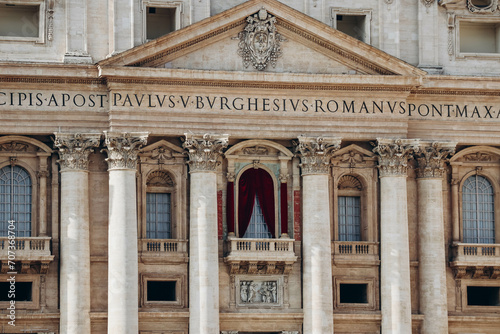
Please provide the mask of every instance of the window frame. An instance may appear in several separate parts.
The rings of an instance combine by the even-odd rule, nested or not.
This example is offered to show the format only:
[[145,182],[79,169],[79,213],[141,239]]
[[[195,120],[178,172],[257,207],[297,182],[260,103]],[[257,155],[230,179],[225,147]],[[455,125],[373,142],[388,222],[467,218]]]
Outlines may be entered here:
[[[499,218],[499,209],[500,202],[499,189],[494,180],[496,180],[488,173],[478,169],[467,172],[463,175],[458,185],[458,198],[459,232],[459,240],[464,243],[464,231],[463,198],[463,186],[466,180],[470,177],[474,175],[478,175],[483,177],[487,179],[490,183],[493,189],[494,203],[494,232],[495,238],[493,244],[487,244],[492,245],[500,243]],[[471,245],[478,244],[476,243],[471,243]]]
[[0,36],[0,41],[30,42],[34,42],[38,44],[42,44],[45,43],[46,27],[46,0],[30,0],[26,1],[16,0],[0,0],[0,4],[10,4],[18,6],[39,6],[39,18],[38,29],[39,29],[37,37],[32,37],[10,36]]
[[148,7],[169,8],[175,8],[175,31],[181,29],[182,25],[182,19],[183,5],[183,1],[169,1],[147,0],[143,0],[141,9],[143,14],[142,17],[142,42],[148,42],[153,39],[147,39],[147,16],[148,12],[147,9]]
[[467,289],[469,286],[482,287],[500,287],[500,282],[497,280],[473,279],[462,279],[460,284],[461,284],[460,294],[462,309],[463,312],[470,312],[493,313],[500,313],[500,306],[475,305],[469,305],[467,301]]
[[268,173],[271,177],[273,182],[274,197],[275,225],[275,237],[269,239],[277,239],[281,237],[280,218],[279,212],[280,210],[280,205],[279,201],[280,193],[278,187],[278,181],[276,177],[272,171],[268,167],[263,164],[259,163],[252,163],[254,164],[249,164],[243,167],[239,170],[234,182],[235,186],[234,195],[234,209],[235,219],[234,217],[235,225],[235,235],[239,238],[243,238],[243,236],[240,236],[239,227],[239,223],[238,219],[239,215],[239,206],[238,202],[239,196],[239,182],[241,177],[247,169],[257,168],[262,169]]
[[[19,274],[15,276],[16,282],[32,282],[32,301],[16,301],[15,305],[17,310],[18,309],[35,310],[40,309],[40,275],[23,274]],[[0,306],[4,311],[10,305],[10,301],[0,301]],[[0,280],[3,282],[7,282],[7,280],[12,275],[0,275]]]
[[[340,311],[348,309],[363,310],[378,310],[377,300],[376,296],[378,295],[378,286],[375,278],[358,277],[346,276],[336,276],[333,278],[334,296],[334,310]],[[340,303],[340,284],[367,284],[367,303]]]
[[365,40],[361,42],[371,45],[371,33],[372,13],[371,9],[346,8],[338,7],[330,7],[330,13],[331,27],[337,30],[337,15],[352,16],[365,16]]
[[[153,308],[182,308],[186,307],[187,300],[186,281],[186,277],[183,275],[173,275],[153,273],[142,273],[140,279],[140,289],[141,293],[140,300],[140,307]],[[149,281],[167,281],[176,282],[175,293],[175,301],[151,301],[147,300],[147,286]]]
[[[485,24],[494,23],[500,25],[500,18],[497,16],[487,16],[481,15],[480,17],[474,16],[455,16],[455,40],[456,58],[459,59],[473,58],[486,60],[489,59],[498,60],[500,57],[500,45],[497,46],[498,52],[494,53],[468,52],[462,52],[461,49],[460,37],[461,23],[465,22],[470,23]],[[497,37],[499,39],[500,31],[500,26],[499,29]]]

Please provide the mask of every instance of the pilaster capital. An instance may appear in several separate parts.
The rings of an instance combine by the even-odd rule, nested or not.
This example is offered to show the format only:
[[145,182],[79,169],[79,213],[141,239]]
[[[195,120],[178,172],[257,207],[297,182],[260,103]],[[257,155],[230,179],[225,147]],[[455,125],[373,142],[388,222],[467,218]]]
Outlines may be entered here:
[[444,175],[445,171],[444,165],[447,160],[448,162],[449,157],[455,153],[456,143],[446,142],[426,142],[420,144],[420,148],[418,152],[415,153],[415,158],[418,162],[417,175],[418,178],[440,178]]
[[336,151],[340,148],[341,138],[335,137],[311,137],[303,135],[298,137],[298,144],[295,151],[299,153],[301,160],[301,164],[299,164],[302,170],[302,175],[313,174],[327,174],[329,171],[330,161],[335,151]]
[[88,134],[78,133],[74,134],[64,133],[54,133],[55,135],[54,145],[58,150],[60,159],[58,161],[61,167],[61,171],[74,170],[88,170],[89,161],[88,158],[91,152],[93,152],[94,148],[99,146],[101,134]]
[[377,145],[372,151],[378,154],[379,170],[380,177],[393,176],[406,176],[407,172],[408,160],[411,154],[419,150],[419,139],[393,139],[377,138]]
[[147,143],[148,132],[132,132],[128,133],[114,132],[109,132],[105,131],[105,144],[107,148],[101,151],[106,151],[108,156],[107,160],[109,170],[116,169],[127,169],[136,170],[139,151],[141,147]]
[[228,134],[189,134],[185,134],[186,139],[183,144],[183,148],[187,149],[189,158],[188,162],[190,169],[190,173],[197,172],[216,171],[216,167],[221,163],[218,159],[222,154],[222,150],[228,145]]

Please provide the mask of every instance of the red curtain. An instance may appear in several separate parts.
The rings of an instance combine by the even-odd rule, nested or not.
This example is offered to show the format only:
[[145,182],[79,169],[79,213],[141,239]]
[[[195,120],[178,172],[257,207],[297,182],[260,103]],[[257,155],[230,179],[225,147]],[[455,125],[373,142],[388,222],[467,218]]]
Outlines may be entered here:
[[287,197],[287,193],[288,195],[287,188],[287,183],[281,183],[281,199],[280,203],[281,221],[281,234],[288,233],[288,216]]
[[240,178],[239,182],[238,205],[238,220],[239,236],[243,237],[249,225],[256,196],[258,196],[264,218],[272,237],[275,237],[275,217],[274,194],[274,187],[272,177],[265,170],[252,168],[245,171]]
[[228,182],[227,185],[227,200],[226,215],[228,228],[228,232],[230,233],[235,231],[234,216],[234,182]]

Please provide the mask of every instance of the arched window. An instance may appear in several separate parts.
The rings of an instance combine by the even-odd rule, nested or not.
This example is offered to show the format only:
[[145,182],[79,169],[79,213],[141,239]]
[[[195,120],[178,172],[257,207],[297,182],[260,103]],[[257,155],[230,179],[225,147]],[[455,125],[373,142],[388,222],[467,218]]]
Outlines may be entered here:
[[345,175],[339,180],[338,187],[338,241],[362,241],[361,232],[361,201],[362,189],[361,182],[356,177],[349,175]]
[[32,189],[32,184],[31,179],[28,173],[24,168],[17,166],[7,166],[0,169],[0,236],[8,236],[8,221],[14,221],[15,230],[14,231],[17,237],[31,237]]
[[463,239],[464,243],[495,243],[495,232],[494,227],[495,223],[494,214],[494,193],[492,185],[485,177],[478,175],[474,175],[465,180],[462,190],[463,232]]
[[174,183],[169,173],[162,171],[153,171],[148,177],[147,181],[146,204],[146,238],[151,239],[172,239],[172,194]]
[[257,168],[252,168],[243,172],[239,180],[238,187],[238,231],[240,237],[251,238],[268,238],[275,237],[275,215],[274,184],[271,175],[263,169]]

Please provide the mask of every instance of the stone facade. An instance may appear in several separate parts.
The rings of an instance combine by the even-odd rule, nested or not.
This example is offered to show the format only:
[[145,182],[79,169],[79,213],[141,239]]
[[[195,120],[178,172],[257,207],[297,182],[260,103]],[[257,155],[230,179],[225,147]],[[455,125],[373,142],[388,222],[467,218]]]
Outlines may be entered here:
[[[427,0],[299,1],[254,0],[208,1],[118,0],[112,1],[0,0],[0,286],[8,295],[0,298],[2,333],[92,333],[191,334],[248,333],[328,334],[337,333],[497,333],[500,326],[500,113],[500,3],[496,0]],[[8,293],[14,287],[18,296],[14,308]]]

